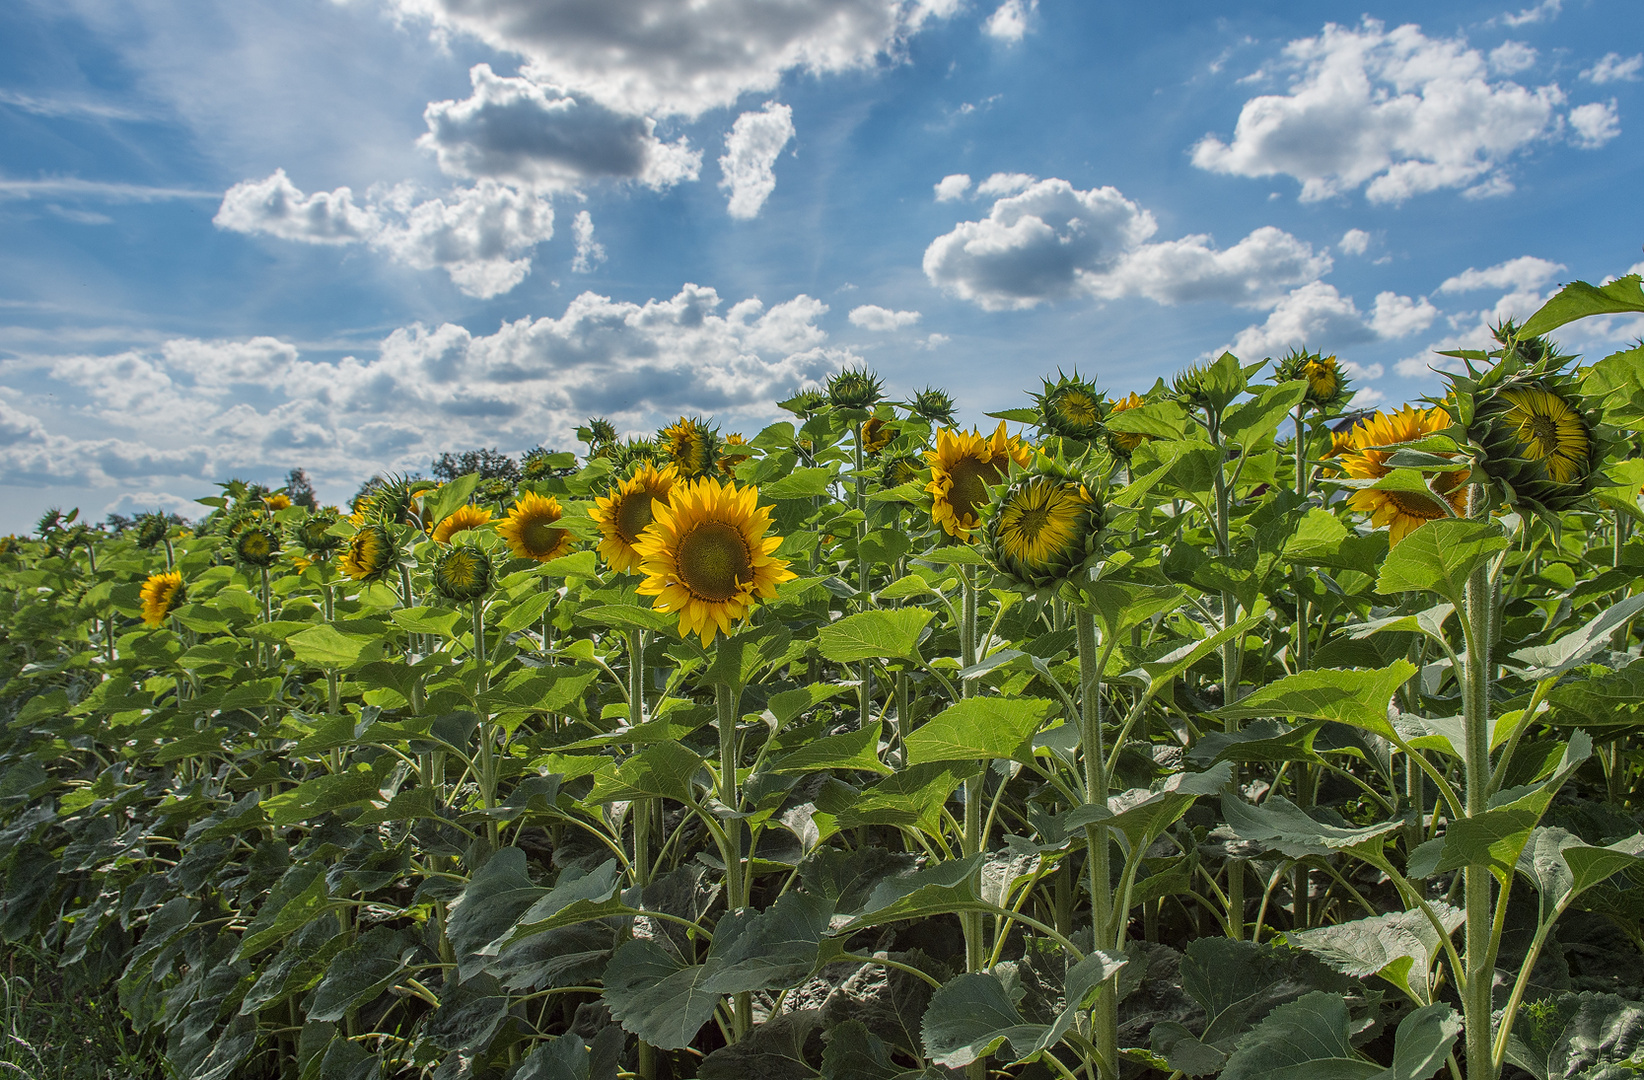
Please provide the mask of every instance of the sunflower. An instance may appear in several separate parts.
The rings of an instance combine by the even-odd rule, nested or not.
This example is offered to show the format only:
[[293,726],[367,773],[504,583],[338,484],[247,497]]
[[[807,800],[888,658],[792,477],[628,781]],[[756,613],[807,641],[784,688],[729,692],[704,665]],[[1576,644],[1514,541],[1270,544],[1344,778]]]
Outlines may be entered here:
[[322,557],[340,545],[342,539],[329,531],[337,524],[339,518],[335,509],[328,508],[320,511],[311,511],[307,518],[296,528],[295,534],[298,544],[312,557]]
[[1076,370],[1072,376],[1060,375],[1056,382],[1044,380],[1043,391],[1034,397],[1041,416],[1041,426],[1051,434],[1088,442],[1100,435],[1107,410],[1107,402],[1094,384],[1080,378]]
[[727,477],[733,477],[735,467],[751,457],[751,452],[743,452],[737,448],[748,448],[748,441],[739,433],[731,433],[724,438],[724,452],[719,461],[720,471]]
[[590,517],[600,526],[603,538],[596,549],[611,567],[622,572],[632,572],[638,568],[641,560],[636,548],[642,534],[652,522],[658,505],[667,503],[680,480],[677,469],[671,465],[659,470],[646,461],[631,478],[618,482],[605,496],[596,498]]
[[266,569],[274,564],[279,551],[279,540],[277,535],[269,529],[261,527],[249,527],[241,530],[236,538],[234,548],[236,557],[242,562],[255,567]]
[[911,455],[899,455],[884,459],[880,468],[881,482],[885,488],[894,488],[906,483],[911,483],[919,478],[922,466],[920,459]]
[[573,542],[569,530],[555,526],[562,516],[562,510],[556,498],[525,491],[496,528],[515,556],[543,562],[563,556],[569,552]]
[[369,524],[360,528],[349,541],[348,549],[339,560],[341,569],[352,579],[363,581],[378,581],[397,565],[399,551],[387,527],[379,524]]
[[1058,584],[1084,565],[1096,549],[1101,517],[1100,507],[1085,485],[1072,477],[1050,472],[1027,475],[1008,486],[994,503],[985,531],[988,551],[997,569],[1020,585],[1034,590]]
[[636,545],[645,578],[636,591],[641,595],[654,596],[653,609],[678,614],[680,635],[697,634],[705,646],[751,612],[757,599],[774,597],[777,585],[796,576],[785,561],[771,557],[782,537],[768,535],[771,509],[757,507],[757,488],[740,488],[708,478],[679,486],[668,503],[654,507],[655,519]]
[[953,398],[940,388],[928,387],[916,393],[908,406],[916,415],[932,424],[952,425],[956,417],[956,404]]
[[1303,350],[1293,349],[1276,364],[1273,378],[1275,382],[1301,381],[1307,385],[1303,402],[1306,407],[1320,411],[1343,405],[1352,394],[1350,382],[1335,355],[1326,356]]
[[834,407],[871,409],[883,397],[883,385],[880,379],[865,367],[843,369],[827,381],[827,400]]
[[268,512],[275,512],[289,508],[292,504],[288,495],[281,493],[275,493],[264,496],[262,501]]
[[186,596],[180,572],[173,571],[151,575],[142,586],[140,592],[143,622],[150,627],[160,627]]
[[807,389],[801,391],[793,397],[778,403],[778,407],[793,413],[801,419],[809,419],[829,404],[827,395],[818,389]]
[[138,547],[145,550],[151,549],[162,542],[169,532],[170,523],[163,513],[155,512],[146,512],[137,517],[134,530],[135,540]]
[[[1144,442],[1153,437],[1145,434],[1120,431],[1114,431],[1110,429],[1107,434],[1110,448],[1117,455],[1126,457]],[[1109,416],[1143,406],[1147,403],[1139,394],[1132,392],[1125,397],[1112,402]]]
[[448,543],[455,534],[465,530],[482,527],[492,519],[491,510],[470,504],[464,504],[438,523],[432,530],[432,539],[438,543]]
[[1514,456],[1537,465],[1554,483],[1562,485],[1578,483],[1590,467],[1590,436],[1586,423],[1577,408],[1553,389],[1532,384],[1503,389],[1498,397],[1505,406],[1494,414],[1495,423],[1510,435],[1512,444],[1508,451]]
[[677,468],[681,478],[690,479],[707,475],[714,469],[719,452],[719,439],[716,431],[699,418],[687,418],[682,416],[676,423],[662,430],[658,436],[665,453]]
[[492,574],[491,561],[483,550],[473,545],[459,545],[442,552],[435,563],[431,575],[434,586],[446,598],[456,602],[468,602],[480,599],[489,590]]
[[864,450],[869,453],[875,453],[887,446],[894,439],[896,432],[893,425],[877,417],[873,417],[859,425],[858,436]]
[[980,522],[979,510],[989,499],[988,486],[1002,481],[1011,461],[1024,466],[1030,461],[1031,450],[1018,439],[1006,434],[1005,423],[1001,422],[992,436],[984,437],[974,428],[970,433],[946,428],[938,434],[937,448],[925,455],[932,468],[932,479],[925,490],[933,495],[932,519],[948,534],[965,541]]
[[[1359,479],[1378,479],[1393,471],[1385,462],[1391,452],[1375,448],[1413,441],[1451,426],[1450,415],[1442,408],[1423,409],[1407,405],[1391,415],[1379,412],[1358,422],[1340,459],[1341,468],[1348,476]],[[1388,526],[1390,544],[1396,544],[1422,523],[1447,516],[1429,498],[1406,492],[1366,488],[1354,492],[1347,501],[1349,508],[1368,513],[1373,526]],[[1429,483],[1443,496],[1457,515],[1465,512],[1467,489],[1461,482],[1467,474],[1465,470],[1437,473]]]

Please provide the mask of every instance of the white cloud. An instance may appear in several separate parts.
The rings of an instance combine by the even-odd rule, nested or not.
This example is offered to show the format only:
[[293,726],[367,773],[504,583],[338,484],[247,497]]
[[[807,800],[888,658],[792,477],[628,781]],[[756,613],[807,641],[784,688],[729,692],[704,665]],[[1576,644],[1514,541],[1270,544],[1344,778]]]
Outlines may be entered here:
[[[1316,280],[1293,290],[1278,303],[1263,324],[1249,326],[1239,333],[1229,349],[1245,360],[1278,355],[1291,348],[1306,348],[1336,353],[1353,346],[1416,333],[1430,325],[1439,312],[1425,297],[1416,300],[1390,292],[1379,293],[1371,316],[1360,312],[1351,297],[1342,296],[1333,285]],[[1360,378],[1373,379],[1382,374],[1376,365],[1356,369]]]
[[572,272],[584,274],[590,273],[595,266],[605,261],[607,257],[606,249],[594,239],[594,226],[590,212],[586,210],[580,210],[574,218],[572,228],[575,245],[575,253],[572,265]]
[[[168,477],[215,478],[235,474],[273,477],[299,465],[322,481],[353,484],[378,469],[423,469],[440,450],[484,444],[515,450],[538,444],[574,446],[573,428],[591,414],[609,415],[628,431],[651,429],[682,412],[709,414],[730,425],[774,419],[771,403],[857,359],[830,345],[818,323],[828,306],[804,294],[769,307],[752,297],[727,306],[712,288],[687,284],[672,298],[635,304],[584,292],[559,317],[523,318],[482,336],[454,324],[406,327],[387,336],[378,354],[332,361],[306,358],[295,345],[274,339],[224,340],[182,339],[113,354],[26,358],[20,361],[39,376],[38,401],[59,418],[48,425],[32,416],[31,401],[0,402],[0,468],[14,484],[74,483],[160,490]],[[83,437],[58,431],[78,427]]]
[[103,507],[103,513],[120,513],[128,516],[151,511],[175,513],[187,519],[198,519],[210,511],[196,501],[165,492],[146,492],[125,492]]
[[1164,304],[1211,300],[1258,307],[1277,302],[1286,289],[1314,279],[1331,268],[1330,258],[1282,230],[1263,226],[1229,248],[1217,249],[1207,235],[1195,235],[1158,243],[1147,243],[1158,227],[1152,215],[1111,186],[1081,192],[1064,180],[1053,178],[1031,183],[1025,190],[996,200],[985,220],[963,222],[928,246],[922,263],[929,281],[988,310],[1020,309],[1080,294],[1106,299],[1142,295]]
[[1582,71],[1580,77],[1592,83],[1600,85],[1620,81],[1638,81],[1644,68],[1644,53],[1625,58],[1614,52],[1609,52],[1591,67]]
[[110,202],[147,202],[200,199],[215,200],[221,196],[218,192],[184,188],[149,186],[118,182],[90,181],[74,177],[57,177],[37,180],[0,179],[0,200],[24,200],[36,198],[79,198]]
[[718,159],[723,176],[720,187],[729,191],[728,212],[733,218],[750,219],[756,217],[775,187],[774,163],[795,132],[790,106],[773,101],[765,103],[763,111],[741,113],[726,137],[726,153]]
[[1037,178],[1029,174],[996,172],[983,181],[976,189],[976,195],[980,197],[992,197],[1014,195],[1026,190],[1036,182]]
[[1538,4],[1521,10],[1515,14],[1507,14],[1500,17],[1507,26],[1516,27],[1550,21],[1560,13],[1562,6],[1562,0],[1543,0]]
[[1537,50],[1523,42],[1506,41],[1488,53],[1489,67],[1495,74],[1512,75],[1533,67],[1537,59]]
[[954,201],[964,196],[971,187],[972,179],[968,174],[950,174],[934,185],[935,196],[936,202],[945,202]]
[[429,129],[418,144],[434,152],[443,171],[466,178],[491,178],[538,189],[559,190],[597,179],[633,180],[657,190],[698,177],[702,151],[691,149],[685,137],[666,143],[654,137],[655,122],[641,116],[617,112],[604,105],[525,78],[498,76],[483,62],[470,69],[473,94],[463,101],[448,100],[429,103],[423,115]]
[[1505,167],[1515,152],[1558,132],[1564,95],[1555,84],[1531,89],[1510,81],[1489,82],[1485,57],[1459,39],[1429,39],[1413,24],[1387,31],[1377,20],[1366,19],[1357,29],[1328,24],[1319,36],[1290,42],[1283,54],[1294,73],[1289,94],[1252,97],[1242,107],[1231,144],[1209,134],[1193,148],[1193,164],[1211,171],[1250,177],[1289,175],[1302,183],[1301,200],[1316,201],[1363,188],[1370,202],[1397,203],[1418,194],[1446,188],[1481,189],[1479,193],[1511,190]]
[[852,325],[872,331],[887,332],[896,330],[916,324],[921,319],[921,313],[917,311],[896,311],[876,305],[862,305],[851,310],[848,317]]
[[363,242],[416,269],[443,268],[461,291],[483,299],[511,290],[530,272],[530,250],[553,236],[553,206],[543,197],[485,179],[472,187],[455,189],[446,197],[418,201],[414,187],[401,184],[360,207],[347,187],[305,196],[280,169],[263,181],[245,181],[228,190],[213,221],[221,229],[308,243],[339,245]]
[[897,56],[905,40],[932,19],[949,16],[960,7],[960,0],[787,0],[779,5],[760,0],[488,0],[384,0],[398,14],[428,19],[440,33],[461,32],[526,59],[525,76],[587,94],[618,111],[635,115],[696,117],[713,108],[733,105],[744,93],[774,91],[785,72],[799,70],[820,74],[870,67],[883,56]]
[[1613,98],[1609,103],[1588,103],[1572,109],[1569,116],[1570,123],[1576,134],[1575,144],[1585,149],[1597,148],[1620,134],[1619,118]]
[[1562,264],[1532,256],[1523,256],[1482,270],[1470,268],[1443,281],[1437,291],[1446,294],[1467,292],[1485,289],[1510,289],[1516,291],[1538,290],[1567,268]]
[[1029,16],[1037,10],[1037,0],[1004,0],[984,22],[983,29],[990,36],[1002,41],[1012,43],[1020,41],[1027,32]]
[[1367,251],[1372,238],[1369,233],[1361,229],[1353,228],[1344,233],[1337,246],[1343,254],[1354,255],[1363,255]]

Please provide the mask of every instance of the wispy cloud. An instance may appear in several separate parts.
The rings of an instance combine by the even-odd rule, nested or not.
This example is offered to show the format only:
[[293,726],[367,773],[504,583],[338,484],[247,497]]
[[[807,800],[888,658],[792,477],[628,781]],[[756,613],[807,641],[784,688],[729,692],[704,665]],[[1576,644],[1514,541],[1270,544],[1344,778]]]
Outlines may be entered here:
[[152,114],[125,106],[95,100],[55,97],[38,97],[0,88],[0,105],[6,105],[44,117],[86,117],[110,120],[133,121],[149,121],[157,118]]
[[119,182],[92,181],[74,177],[56,177],[34,180],[0,179],[0,200],[24,200],[38,198],[80,198],[116,202],[149,202],[182,199],[221,199],[222,192],[187,188],[161,187]]

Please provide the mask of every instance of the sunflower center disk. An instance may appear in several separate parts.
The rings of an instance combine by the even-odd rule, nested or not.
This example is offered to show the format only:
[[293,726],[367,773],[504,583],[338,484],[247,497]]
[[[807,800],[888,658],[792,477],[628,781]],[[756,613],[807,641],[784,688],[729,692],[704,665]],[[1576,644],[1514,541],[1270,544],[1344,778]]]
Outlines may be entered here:
[[622,499],[615,518],[616,528],[621,538],[630,545],[636,543],[639,535],[653,520],[652,504],[653,496],[645,492],[632,492]]
[[727,601],[738,594],[740,584],[753,580],[752,563],[746,542],[738,530],[726,524],[708,523],[696,528],[683,539],[679,549],[678,568],[681,581],[691,592],[704,599],[715,602]]
[[534,553],[549,552],[557,545],[566,530],[554,527],[549,521],[539,519],[526,522],[521,530],[521,538],[526,549]]
[[978,508],[987,501],[987,485],[998,482],[1002,470],[992,463],[967,458],[955,463],[949,470],[951,481],[949,500],[958,518],[978,517]]

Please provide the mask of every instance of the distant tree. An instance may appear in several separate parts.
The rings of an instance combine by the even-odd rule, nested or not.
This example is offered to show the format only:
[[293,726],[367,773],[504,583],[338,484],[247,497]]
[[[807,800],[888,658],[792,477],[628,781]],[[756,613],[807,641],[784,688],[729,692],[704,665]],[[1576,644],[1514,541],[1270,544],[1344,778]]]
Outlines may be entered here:
[[316,493],[310,480],[303,469],[299,467],[291,470],[288,475],[286,485],[287,494],[293,505],[306,507],[312,509],[317,507]]
[[447,482],[471,473],[478,473],[481,480],[499,479],[517,483],[521,477],[519,466],[511,456],[502,453],[498,448],[468,450],[459,454],[443,453],[431,463],[432,476],[437,480]]

